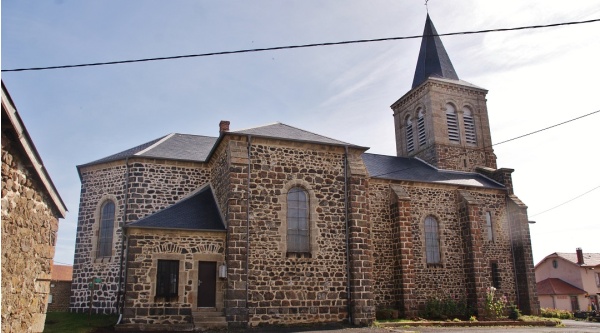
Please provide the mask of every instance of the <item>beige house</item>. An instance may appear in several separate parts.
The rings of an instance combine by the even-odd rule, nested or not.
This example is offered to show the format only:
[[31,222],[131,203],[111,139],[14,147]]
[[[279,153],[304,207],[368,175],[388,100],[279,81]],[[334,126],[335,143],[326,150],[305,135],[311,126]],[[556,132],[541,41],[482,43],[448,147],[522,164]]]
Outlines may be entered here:
[[1,322],[2,332],[42,332],[44,328],[49,291],[59,218],[65,218],[66,208],[42,162],[41,158],[3,82],[2,84],[2,138],[2,156],[1,221],[2,227],[1,238],[2,250],[1,289],[2,298]]
[[600,294],[600,253],[584,253],[581,248],[577,248],[575,253],[553,253],[547,256],[535,266],[535,273],[540,304],[542,308],[551,308],[572,311],[588,311],[594,308],[598,309]]

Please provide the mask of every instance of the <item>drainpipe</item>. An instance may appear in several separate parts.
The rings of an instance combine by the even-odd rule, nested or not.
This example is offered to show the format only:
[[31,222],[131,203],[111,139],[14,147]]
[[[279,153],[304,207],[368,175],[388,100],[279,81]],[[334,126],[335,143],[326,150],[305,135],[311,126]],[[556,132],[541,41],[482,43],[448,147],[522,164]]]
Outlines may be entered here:
[[346,254],[347,260],[346,264],[347,272],[347,303],[348,319],[350,325],[352,322],[351,304],[352,300],[351,291],[351,270],[350,247],[349,212],[349,204],[348,181],[348,146],[344,146],[344,194],[345,216],[346,245]]
[[251,169],[251,149],[252,139],[251,134],[247,136],[248,143],[247,150],[248,165],[247,172],[247,210],[246,233],[246,288],[246,313],[248,323],[249,321],[249,313],[248,309],[249,293],[249,270],[250,238],[249,240],[250,234],[249,230],[250,222],[250,191]]
[[[124,293],[122,298],[121,296],[122,286],[123,281],[122,278],[123,274],[123,270],[127,269],[122,266],[126,265],[126,261],[124,264],[125,241],[126,237],[125,232],[125,226],[127,221],[128,201],[128,193],[130,170],[128,162],[129,158],[130,157],[126,157],[125,161],[126,169],[126,174],[124,200],[124,206],[123,225],[121,229],[122,236],[121,249],[120,263],[119,268],[119,279],[117,295],[117,313],[122,315],[124,306]],[[121,318],[119,317],[119,323]],[[126,278],[125,281],[126,284]]]

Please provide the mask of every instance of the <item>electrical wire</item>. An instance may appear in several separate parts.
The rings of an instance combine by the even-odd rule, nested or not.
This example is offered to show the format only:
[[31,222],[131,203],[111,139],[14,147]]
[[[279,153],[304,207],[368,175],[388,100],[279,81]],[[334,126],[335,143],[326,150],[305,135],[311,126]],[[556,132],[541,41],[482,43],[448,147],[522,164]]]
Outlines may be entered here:
[[[525,134],[509,139],[490,145],[479,148],[472,150],[485,150],[492,147],[509,142],[522,138],[545,131],[546,130],[566,124],[595,114],[600,113],[600,110],[597,110],[562,122]],[[414,168],[415,167],[407,167],[409,168],[399,169],[384,173],[372,175],[369,177],[378,177],[390,174],[407,170]],[[452,155],[439,159],[439,161],[443,161],[461,156],[466,155],[466,152],[462,152],[457,154]]]
[[543,211],[530,216],[529,215],[530,218],[533,217],[540,215],[547,212],[560,207],[577,199],[591,192],[600,188],[600,185],[594,188],[583,193],[571,199],[553,207]]
[[498,32],[516,31],[521,30],[546,28],[600,22],[600,19],[591,19],[591,20],[567,22],[542,25],[525,26],[519,27],[491,29],[458,32],[429,35],[420,35],[384,38],[355,40],[345,41],[283,46],[262,48],[235,50],[237,51],[225,51],[195,54],[172,56],[137,59],[78,64],[72,65],[66,65],[9,69],[2,69],[1,72],[17,72],[46,70],[98,66],[122,64],[154,61],[171,60],[187,58],[202,57],[233,54],[270,51],[292,49],[340,45],[364,43],[413,39],[425,37],[464,35]]

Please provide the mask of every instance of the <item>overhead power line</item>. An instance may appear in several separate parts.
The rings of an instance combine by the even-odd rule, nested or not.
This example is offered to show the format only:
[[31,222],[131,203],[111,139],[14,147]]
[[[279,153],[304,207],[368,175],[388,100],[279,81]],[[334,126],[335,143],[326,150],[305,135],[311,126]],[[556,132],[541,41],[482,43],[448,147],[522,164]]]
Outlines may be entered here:
[[[600,113],[600,110],[597,110],[584,115],[579,116],[547,127],[531,132],[509,139],[491,145],[485,146],[475,150],[484,150],[488,148],[512,141],[532,135],[538,133],[542,132],[546,130],[578,120],[595,114]],[[371,177],[378,177],[390,174],[407,170],[414,168],[415,167],[409,167],[407,168],[399,169],[379,174],[371,175]],[[439,159],[441,161],[458,157],[466,154],[466,152],[463,152],[451,155],[446,157]]]
[[542,214],[552,210],[560,207],[577,199],[591,192],[600,188],[600,185],[594,188],[583,193],[571,199],[553,207],[545,210],[543,211],[530,216],[530,217],[534,217]]
[[368,39],[321,43],[282,46],[274,47],[249,49],[245,49],[233,51],[225,51],[195,54],[172,56],[137,59],[103,62],[53,66],[10,69],[2,69],[1,72],[12,72],[33,71],[57,69],[111,65],[132,63],[156,61],[181,59],[186,58],[202,57],[244,53],[259,52],[290,49],[340,45],[376,42],[412,39],[425,37],[440,36],[466,35],[496,32],[501,32],[554,27],[591,23],[600,21],[600,19],[593,19],[591,20],[566,22],[543,25],[524,26],[520,27],[492,29],[448,33],[433,35],[421,35]]

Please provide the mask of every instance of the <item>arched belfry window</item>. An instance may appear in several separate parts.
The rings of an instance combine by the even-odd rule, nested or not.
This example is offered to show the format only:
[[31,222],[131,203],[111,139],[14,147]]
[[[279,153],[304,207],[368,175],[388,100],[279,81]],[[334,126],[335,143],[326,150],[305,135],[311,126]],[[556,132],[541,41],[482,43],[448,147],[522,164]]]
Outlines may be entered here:
[[417,121],[417,126],[418,138],[419,146],[422,147],[426,144],[425,120],[423,109],[419,109]]
[[297,186],[290,189],[287,195],[287,252],[302,253],[306,253],[310,252],[310,241],[309,218],[309,208],[308,193],[302,188]]
[[113,201],[107,199],[103,204],[100,211],[100,220],[98,236],[97,251],[97,257],[108,257],[112,256],[113,242],[113,236],[115,217],[115,205]]
[[456,110],[452,104],[446,104],[446,117],[448,134],[448,138],[450,142],[454,142],[456,143],[460,142],[460,137],[458,124],[458,120]]
[[471,144],[476,144],[477,139],[476,141],[475,125],[472,111],[468,108],[467,107],[463,108],[463,118],[465,135],[465,139],[466,143]]
[[426,258],[426,264],[441,264],[440,248],[439,225],[437,220],[432,216],[427,216],[424,223],[425,231]]
[[413,128],[413,124],[410,118],[410,116],[407,116],[405,120],[405,130],[406,142],[407,152],[410,152],[409,153],[414,151],[414,141]]

